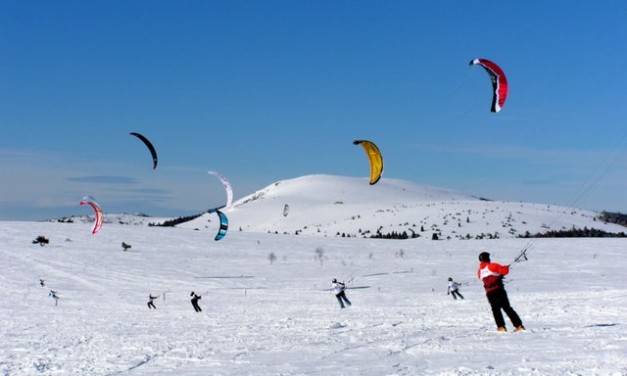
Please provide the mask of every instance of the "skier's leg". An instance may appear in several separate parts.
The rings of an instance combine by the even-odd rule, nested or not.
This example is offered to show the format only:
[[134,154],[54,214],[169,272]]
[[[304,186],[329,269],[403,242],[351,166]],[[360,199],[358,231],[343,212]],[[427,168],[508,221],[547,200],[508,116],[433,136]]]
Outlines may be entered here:
[[456,291],[454,290],[450,292],[452,293],[451,294],[454,300],[457,300],[456,293]]
[[336,297],[342,309],[345,308],[344,305],[343,301],[341,297],[341,294],[337,294]]
[[350,306],[352,305],[351,303],[346,296],[344,292],[342,292],[342,298],[345,302],[346,304]]
[[151,305],[150,307],[151,303],[149,302],[148,301],[147,306],[150,310],[151,309]]
[[505,327],[505,324],[503,316],[501,312],[501,294],[497,292],[487,295],[497,327]]
[[462,294],[460,293],[458,292],[460,291],[457,291],[457,295],[463,300],[464,298]]
[[503,292],[502,304],[501,304],[503,309],[506,313],[515,327],[518,327],[522,325],[522,321],[518,315],[511,306],[508,299],[506,292]]

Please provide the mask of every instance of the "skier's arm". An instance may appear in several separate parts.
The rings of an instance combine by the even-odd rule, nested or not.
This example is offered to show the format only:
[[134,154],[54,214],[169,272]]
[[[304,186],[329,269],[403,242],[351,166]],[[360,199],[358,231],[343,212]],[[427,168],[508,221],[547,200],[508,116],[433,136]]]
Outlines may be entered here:
[[497,270],[498,273],[504,276],[508,274],[509,272],[509,265],[506,265],[494,264],[498,267]]

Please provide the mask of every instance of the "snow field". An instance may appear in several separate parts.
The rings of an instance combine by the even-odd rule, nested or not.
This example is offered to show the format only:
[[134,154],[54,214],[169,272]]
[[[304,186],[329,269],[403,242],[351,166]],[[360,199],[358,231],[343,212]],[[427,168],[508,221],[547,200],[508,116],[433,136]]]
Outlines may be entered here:
[[[510,262],[527,242],[523,239],[457,241],[334,239],[311,236],[283,236],[231,231],[223,242],[214,242],[212,229],[161,228],[107,224],[97,236],[89,234],[90,224],[0,222],[0,264],[4,266],[0,279],[0,375],[114,375],[118,374],[237,375],[412,375],[421,374],[466,375],[627,374],[627,360],[625,239],[539,239],[529,253],[529,261],[514,266],[507,287],[513,305],[530,331],[522,334],[496,334],[489,307],[475,274],[479,249],[489,249],[495,261]],[[332,293],[326,291],[333,277],[352,282],[347,294],[354,306],[341,311]],[[466,299],[458,302],[445,294],[448,276],[467,283],[461,290]],[[200,315],[194,312],[188,299],[191,290],[203,295]],[[50,238],[50,245],[42,248],[29,242],[42,233]],[[159,294],[156,311],[149,311],[146,306],[148,293]],[[50,287],[58,291],[61,298],[57,307],[47,294]],[[129,252],[121,252],[121,241],[134,245]],[[278,258],[272,265],[267,257],[271,252]],[[48,285],[41,289],[38,279],[43,277]],[[314,250],[322,248],[322,263]]]

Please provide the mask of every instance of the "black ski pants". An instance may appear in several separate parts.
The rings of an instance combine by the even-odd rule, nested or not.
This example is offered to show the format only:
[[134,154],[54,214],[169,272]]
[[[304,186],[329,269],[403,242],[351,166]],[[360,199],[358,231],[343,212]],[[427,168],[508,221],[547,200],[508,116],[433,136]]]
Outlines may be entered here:
[[501,310],[505,311],[505,312],[515,327],[521,326],[522,322],[518,315],[511,306],[509,302],[507,294],[505,290],[501,288],[486,295],[490,304],[497,327],[505,327],[505,322]]
[[147,304],[148,308],[151,309],[156,309],[156,307],[152,301],[149,301]]
[[199,306],[197,302],[196,301],[192,301],[192,303],[193,307],[196,312],[201,312],[202,310]]
[[464,299],[463,295],[457,290],[452,290],[451,293],[452,297],[456,300],[458,295],[461,299]]
[[342,309],[345,308],[344,302],[348,305],[349,305],[350,307],[351,303],[347,298],[344,291],[343,291],[335,295]]

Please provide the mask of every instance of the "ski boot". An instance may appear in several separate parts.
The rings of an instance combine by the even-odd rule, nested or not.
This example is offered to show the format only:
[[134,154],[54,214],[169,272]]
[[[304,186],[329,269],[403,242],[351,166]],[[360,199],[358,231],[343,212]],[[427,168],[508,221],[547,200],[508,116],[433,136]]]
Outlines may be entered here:
[[517,326],[514,330],[514,332],[525,332],[526,330],[526,328],[522,325]]
[[507,331],[505,327],[498,327],[497,330],[498,333],[506,333]]

